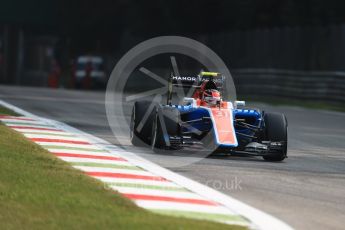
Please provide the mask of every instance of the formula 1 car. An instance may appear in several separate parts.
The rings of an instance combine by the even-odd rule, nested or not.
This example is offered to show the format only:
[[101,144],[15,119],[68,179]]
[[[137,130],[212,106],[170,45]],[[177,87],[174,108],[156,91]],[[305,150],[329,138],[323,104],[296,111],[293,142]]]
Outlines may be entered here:
[[[197,77],[184,77],[171,75],[169,81],[167,101],[165,105],[151,102],[153,101],[136,101],[133,107],[130,128],[130,136],[133,146],[150,145],[153,150],[158,151],[181,150],[189,147],[193,145],[201,145],[211,150],[212,153],[217,152],[221,152],[233,154],[237,154],[261,156],[266,160],[271,161],[283,161],[287,156],[287,120],[284,114],[265,112],[257,109],[245,108],[245,101],[225,101],[222,94],[225,78],[222,74],[213,72],[201,72]],[[177,104],[172,103],[173,87],[182,87],[193,88],[193,96],[184,98],[183,103]]]

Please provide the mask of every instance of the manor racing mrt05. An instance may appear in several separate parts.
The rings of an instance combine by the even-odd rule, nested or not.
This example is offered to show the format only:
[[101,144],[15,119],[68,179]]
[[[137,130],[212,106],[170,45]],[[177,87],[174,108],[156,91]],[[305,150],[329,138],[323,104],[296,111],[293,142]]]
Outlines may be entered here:
[[[199,145],[205,149],[209,149],[210,153],[219,152],[241,155],[251,155],[262,156],[265,160],[272,161],[283,161],[287,156],[287,120],[284,114],[266,112],[258,109],[246,108],[244,101],[235,101],[233,102],[224,100],[223,92],[225,77],[219,73],[211,72],[202,72],[196,77],[183,77],[171,75],[169,81],[167,103],[165,104],[154,103],[150,101],[136,101],[133,106],[130,129],[130,135],[132,144],[136,146],[149,145],[156,152],[182,151],[195,145]],[[172,104],[172,98],[174,93],[174,89],[180,90],[186,88],[192,91],[192,96],[183,98],[183,103]],[[147,108],[154,108],[150,110]]]

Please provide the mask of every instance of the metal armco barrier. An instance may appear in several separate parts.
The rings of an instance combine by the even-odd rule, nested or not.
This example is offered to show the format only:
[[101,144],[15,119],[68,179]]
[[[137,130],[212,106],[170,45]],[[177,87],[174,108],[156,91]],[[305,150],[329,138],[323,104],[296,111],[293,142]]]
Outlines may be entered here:
[[332,104],[345,105],[345,72],[315,72],[279,70],[271,69],[237,69],[231,71],[235,82],[238,96],[277,98],[304,100],[319,102],[328,102]]

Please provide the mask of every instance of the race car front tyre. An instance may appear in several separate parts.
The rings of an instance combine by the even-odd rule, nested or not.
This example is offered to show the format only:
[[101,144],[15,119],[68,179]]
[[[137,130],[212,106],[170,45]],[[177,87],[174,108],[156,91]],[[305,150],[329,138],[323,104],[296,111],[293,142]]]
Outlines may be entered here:
[[152,131],[152,135],[151,146],[153,151],[161,153],[163,150],[167,150],[176,148],[179,144],[178,141],[181,140],[177,138],[177,143],[170,137],[179,137],[180,131],[180,116],[179,111],[175,108],[167,107],[163,108],[158,106],[156,110],[156,114],[153,120]]
[[[135,146],[141,146],[150,145],[151,141],[152,126],[152,122],[154,118],[155,110],[155,106],[151,106],[152,102],[148,101],[139,101],[135,102],[132,110],[130,128],[130,137],[131,143]],[[150,111],[150,107],[152,108]]]
[[265,113],[264,117],[265,127],[265,134],[266,138],[264,138],[268,141],[275,142],[279,142],[283,143],[281,150],[272,152],[267,155],[263,156],[264,159],[268,161],[280,161],[284,160],[287,156],[287,120],[284,114],[276,113]]

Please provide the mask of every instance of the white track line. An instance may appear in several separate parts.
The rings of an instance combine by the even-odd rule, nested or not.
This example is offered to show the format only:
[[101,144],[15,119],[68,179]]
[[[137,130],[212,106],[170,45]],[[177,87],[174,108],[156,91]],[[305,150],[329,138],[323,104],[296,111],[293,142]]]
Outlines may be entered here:
[[142,170],[136,170],[120,169],[110,168],[106,168],[83,166],[72,166],[75,168],[85,172],[95,172],[114,173],[119,173],[135,175],[150,176],[157,176],[150,172]]
[[12,128],[12,127],[16,127],[19,126],[25,128],[25,127],[30,128],[28,127],[33,128],[39,128],[50,129],[54,129],[54,127],[52,126],[42,126],[35,124],[5,124],[8,126]]
[[204,198],[199,195],[196,194],[191,192],[184,192],[164,190],[147,189],[138,187],[126,187],[114,186],[110,186],[113,188],[118,191],[118,192],[123,193],[146,195],[161,196],[165,196],[177,198],[185,198],[196,199],[205,200]]
[[23,124],[27,124],[28,122],[28,124],[37,125],[50,125],[45,122],[37,120],[31,121],[24,120],[20,120],[8,118],[0,118],[0,120],[4,122],[5,123],[18,123],[18,126]]
[[127,180],[129,179],[117,178],[112,178],[97,176],[92,176],[106,183],[127,183],[140,186],[141,185],[146,185],[159,186],[163,186],[180,188],[181,186],[178,185],[172,182],[166,181],[157,181],[151,180],[135,179]]
[[60,135],[73,136],[71,137],[75,136],[75,135],[68,133],[64,131],[57,131],[43,130],[27,129],[22,129],[12,128],[15,130],[21,133],[25,134],[36,133],[38,134],[42,133],[46,133],[54,135]]
[[132,166],[132,164],[126,161],[107,160],[99,159],[80,158],[76,157],[61,157],[59,156],[57,157],[67,162],[74,163],[84,162],[85,163],[97,163],[110,164],[126,166]]
[[188,204],[175,202],[161,201],[154,201],[140,200],[136,200],[135,202],[138,206],[143,207],[149,209],[165,209],[181,211],[185,211],[200,212],[204,213],[223,214],[229,214],[231,215],[236,214],[227,209],[221,206],[202,205],[198,204]]
[[[50,139],[52,140],[57,139],[57,136],[46,135],[38,134],[25,134],[23,135],[27,137],[28,138],[39,138]],[[87,142],[87,140],[77,137],[73,136],[69,137],[59,137],[62,138],[65,140],[76,141],[82,141]],[[65,144],[69,144],[67,143],[62,143]],[[52,141],[51,143],[53,143]]]
[[[43,145],[41,146],[53,153],[65,153],[78,154],[82,154],[96,156],[109,156],[109,152],[104,151],[104,152],[89,151],[83,150],[77,150],[67,149],[51,148],[47,148]],[[116,154],[117,157],[120,157],[118,156],[120,155]],[[113,156],[115,155],[113,154],[112,154]]]
[[[89,151],[93,151],[93,150],[105,152],[102,149],[96,146],[92,145],[87,145],[87,146],[83,144],[72,144],[68,143],[50,142],[35,142],[45,147],[48,146],[52,146],[61,147],[61,149],[76,148],[81,149],[79,150]],[[62,139],[67,140],[66,137],[59,137]],[[65,147],[67,148],[62,148]],[[24,136],[26,136],[25,134]]]

